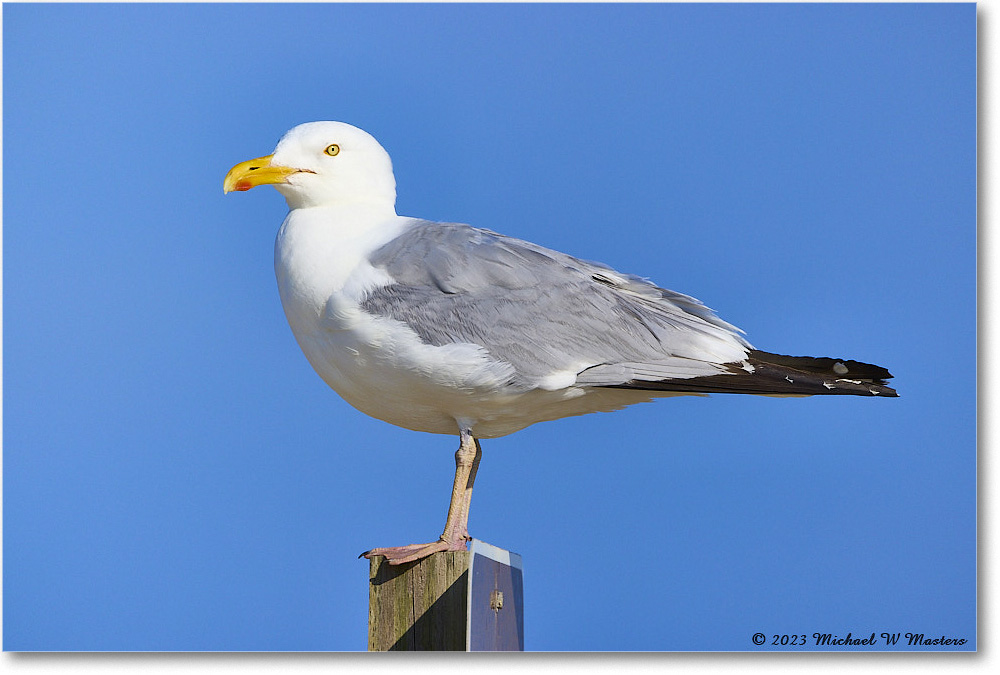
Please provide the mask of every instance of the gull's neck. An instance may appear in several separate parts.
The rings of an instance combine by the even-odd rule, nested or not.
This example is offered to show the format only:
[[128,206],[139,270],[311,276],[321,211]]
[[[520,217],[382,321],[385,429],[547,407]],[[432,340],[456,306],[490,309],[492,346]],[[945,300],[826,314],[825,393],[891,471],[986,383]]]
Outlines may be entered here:
[[332,293],[344,290],[354,294],[361,294],[365,288],[353,288],[359,278],[365,280],[362,286],[378,281],[367,273],[358,274],[362,269],[369,268],[368,257],[372,252],[401,233],[414,220],[398,216],[392,206],[366,203],[352,203],[329,206],[291,209],[279,231],[275,243],[275,268],[282,300],[287,312],[292,308],[308,309],[308,313],[319,312]]
[[317,227],[336,232],[338,236],[350,237],[354,233],[361,234],[373,228],[377,228],[384,223],[398,219],[393,203],[363,202],[359,201],[324,205],[292,207],[287,217],[315,222]]

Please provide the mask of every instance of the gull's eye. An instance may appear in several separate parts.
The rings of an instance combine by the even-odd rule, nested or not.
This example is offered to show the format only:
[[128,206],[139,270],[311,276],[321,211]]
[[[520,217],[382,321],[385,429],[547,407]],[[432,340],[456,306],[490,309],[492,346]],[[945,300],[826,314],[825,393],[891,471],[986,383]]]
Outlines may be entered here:
[[330,144],[332,145],[327,146],[324,151],[327,155],[331,156],[335,156],[339,154],[340,150],[339,145],[335,144]]

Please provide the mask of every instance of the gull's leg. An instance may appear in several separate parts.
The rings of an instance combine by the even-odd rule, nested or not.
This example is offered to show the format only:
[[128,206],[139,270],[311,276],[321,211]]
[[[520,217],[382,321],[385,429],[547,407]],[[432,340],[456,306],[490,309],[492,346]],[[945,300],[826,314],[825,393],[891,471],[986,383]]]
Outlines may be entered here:
[[471,539],[467,527],[472,491],[482,453],[478,440],[473,437],[471,431],[462,429],[459,449],[455,452],[456,471],[445,529],[438,541],[425,544],[414,544],[398,547],[375,548],[362,554],[366,559],[376,555],[385,556],[391,564],[397,565],[418,560],[439,551],[466,550],[466,542]]
[[[465,541],[471,541],[467,527],[473,489],[475,480],[482,455],[482,451],[478,440],[470,434],[462,436],[462,443],[456,455],[456,466],[458,462],[458,453],[463,451],[467,439],[471,440],[474,452],[469,473],[466,482],[462,503],[462,509],[458,517],[457,526],[457,532]],[[448,524],[446,528],[443,537],[448,537]],[[449,510],[449,525],[451,521],[451,514]]]

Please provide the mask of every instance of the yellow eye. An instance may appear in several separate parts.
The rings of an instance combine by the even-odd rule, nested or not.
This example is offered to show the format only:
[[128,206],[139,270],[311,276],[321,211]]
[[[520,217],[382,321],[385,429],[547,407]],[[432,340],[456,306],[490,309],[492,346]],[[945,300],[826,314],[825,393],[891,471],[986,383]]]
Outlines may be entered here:
[[335,144],[330,144],[332,145],[327,146],[324,151],[327,155],[331,156],[335,156],[339,154],[340,150],[339,145]]

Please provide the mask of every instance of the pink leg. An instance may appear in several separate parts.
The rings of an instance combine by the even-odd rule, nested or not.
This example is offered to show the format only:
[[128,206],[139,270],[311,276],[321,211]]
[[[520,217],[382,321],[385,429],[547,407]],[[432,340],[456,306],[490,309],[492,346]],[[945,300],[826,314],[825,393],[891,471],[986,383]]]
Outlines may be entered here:
[[447,519],[444,531],[437,541],[425,544],[412,544],[408,546],[376,548],[362,554],[365,559],[377,555],[385,556],[391,564],[396,565],[418,560],[440,551],[466,550],[466,542],[471,539],[467,527],[471,498],[475,479],[482,454],[478,440],[474,438],[470,432],[462,430],[460,446],[455,455],[456,463],[456,472]]

